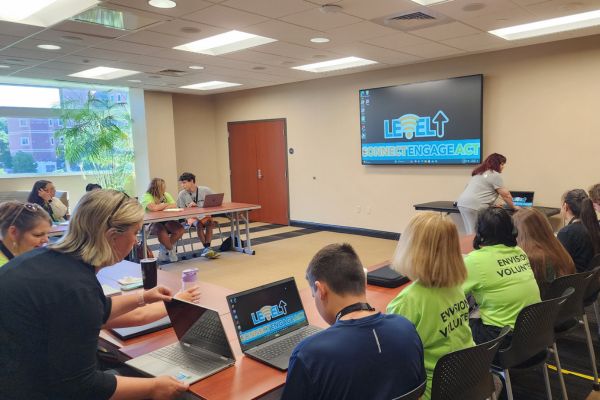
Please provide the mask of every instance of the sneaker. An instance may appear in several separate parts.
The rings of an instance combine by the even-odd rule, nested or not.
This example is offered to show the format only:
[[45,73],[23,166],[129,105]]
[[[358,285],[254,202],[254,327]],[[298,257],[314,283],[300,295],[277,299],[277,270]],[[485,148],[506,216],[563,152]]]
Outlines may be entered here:
[[209,259],[215,259],[219,257],[220,257],[220,253],[216,252],[216,251],[209,248],[208,249],[203,255]]
[[176,262],[178,261],[178,257],[176,252],[175,249],[172,250],[168,252],[168,257],[171,262]]
[[159,245],[159,251],[158,260],[161,261],[168,261],[169,259],[169,253],[163,245]]

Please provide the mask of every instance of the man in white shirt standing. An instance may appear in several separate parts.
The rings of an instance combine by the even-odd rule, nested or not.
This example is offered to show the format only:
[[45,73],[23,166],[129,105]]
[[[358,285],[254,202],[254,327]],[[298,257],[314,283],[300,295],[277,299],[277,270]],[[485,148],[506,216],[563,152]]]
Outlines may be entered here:
[[[209,194],[213,194],[213,191],[208,187],[196,185],[196,178],[194,174],[187,172],[180,174],[179,181],[183,190],[179,192],[177,200],[177,206],[181,208],[192,207],[203,207],[205,196]],[[213,220],[211,216],[202,214],[195,217],[188,218],[187,223],[191,226],[195,226],[197,231],[198,237],[204,248],[201,255],[211,259],[219,257],[219,253],[210,248],[213,232]]]

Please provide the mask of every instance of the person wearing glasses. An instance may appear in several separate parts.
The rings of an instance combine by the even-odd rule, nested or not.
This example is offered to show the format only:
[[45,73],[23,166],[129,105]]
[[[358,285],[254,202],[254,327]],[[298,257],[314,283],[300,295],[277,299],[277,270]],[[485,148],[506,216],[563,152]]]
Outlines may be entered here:
[[0,271],[0,379],[2,398],[11,399],[172,399],[180,397],[189,387],[172,377],[138,378],[119,376],[98,370],[96,353],[101,326],[147,304],[171,300],[171,291],[163,285],[131,295],[124,295],[106,298],[95,275],[103,268],[120,262],[131,251],[143,222],[144,210],[137,201],[113,190],[95,190],[84,195],[74,211],[67,234],[59,242],[12,259]]
[[46,211],[38,205],[33,203],[23,203],[16,201],[10,201],[0,204],[0,267],[7,263],[8,261],[21,254],[48,243],[48,235],[52,224],[52,220]]
[[51,181],[45,180],[39,180],[35,182],[27,200],[28,202],[37,204],[43,208],[50,216],[53,222],[57,223],[66,221],[68,218],[68,209],[56,196],[56,190],[55,186]]
[[[182,225],[176,221],[168,221],[150,224],[150,233],[157,236],[160,244],[159,256],[159,260],[164,261],[169,260],[174,263],[178,261],[175,245],[183,235],[185,231]],[[147,191],[141,199],[141,203],[146,211],[161,211],[172,208],[177,208],[176,202],[172,196],[166,192],[166,184],[164,180],[160,178],[153,178],[150,183]]]

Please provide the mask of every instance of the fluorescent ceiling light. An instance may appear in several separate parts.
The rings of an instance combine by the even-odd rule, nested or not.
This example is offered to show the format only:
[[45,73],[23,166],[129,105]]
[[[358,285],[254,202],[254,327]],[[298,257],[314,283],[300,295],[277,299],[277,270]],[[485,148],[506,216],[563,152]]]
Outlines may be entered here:
[[411,0],[414,2],[424,6],[451,1],[453,0]]
[[571,15],[545,20],[504,28],[490,31],[488,32],[507,40],[514,40],[540,36],[555,33],[585,28],[593,26],[600,25],[600,9],[593,11]]
[[129,80],[127,81],[129,82],[136,83],[140,83],[143,81],[136,79],[131,79]]
[[38,48],[46,50],[57,50],[61,49],[61,46],[49,44],[41,44],[36,46],[38,47]]
[[192,65],[188,67],[189,69],[196,70],[203,70],[204,68],[203,66],[193,65]]
[[230,87],[242,85],[238,83],[234,83],[219,81],[208,81],[210,82],[206,82],[183,86],[179,87],[184,89],[205,90],[211,90]]
[[106,67],[96,67],[91,69],[85,70],[77,73],[71,74],[69,76],[82,78],[86,78],[102,80],[108,80],[120,78],[140,73],[136,71],[122,69]]
[[370,60],[357,57],[348,57],[344,58],[336,59],[322,62],[293,67],[291,68],[305,71],[318,73],[344,69],[353,68],[366,65],[375,64],[378,62]]
[[149,0],[148,3],[150,5],[157,8],[161,8],[165,9],[177,7],[175,1],[169,0]]
[[314,43],[326,43],[330,41],[330,39],[323,37],[315,37],[310,39],[310,41]]
[[233,30],[228,32],[203,39],[174,47],[174,49],[187,51],[216,56],[257,46],[276,41],[275,39],[265,37],[238,31]]
[[0,0],[0,20],[38,26],[47,27],[69,18],[99,3],[99,0],[29,0],[25,1],[5,0]]
[[0,65],[0,69],[9,69],[12,68],[8,65]]

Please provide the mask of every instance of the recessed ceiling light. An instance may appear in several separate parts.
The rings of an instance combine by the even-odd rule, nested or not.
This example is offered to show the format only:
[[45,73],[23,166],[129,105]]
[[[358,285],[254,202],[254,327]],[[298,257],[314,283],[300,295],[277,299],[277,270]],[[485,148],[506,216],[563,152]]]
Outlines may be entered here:
[[469,12],[478,11],[484,8],[485,8],[485,4],[481,3],[470,3],[472,4],[468,4],[463,7],[462,8],[463,11]]
[[186,33],[197,33],[201,31],[199,28],[193,27],[182,27],[180,30],[181,32]]
[[169,0],[149,0],[148,3],[150,5],[157,8],[161,8],[165,9],[177,7],[175,1]]
[[492,34],[507,40],[514,40],[540,36],[555,33],[568,31],[585,28],[593,26],[600,25],[600,9],[594,11],[576,14],[555,18],[520,25],[489,31]]
[[46,50],[57,50],[61,49],[61,46],[48,44],[41,44],[36,46],[38,47],[38,48]]
[[8,65],[0,65],[0,69],[7,69],[12,68]]
[[453,0],[411,0],[414,2],[424,6],[451,1]]
[[325,4],[320,7],[320,11],[323,13],[329,14],[330,13],[337,13],[341,11],[342,11],[343,8],[341,6],[333,4]]
[[211,81],[207,82],[200,83],[189,85],[179,87],[185,89],[204,90],[212,90],[230,87],[238,86],[242,85],[238,83],[234,83],[219,81]]
[[100,0],[39,0],[17,1],[6,1],[1,1],[0,8],[0,20],[38,26],[47,27],[69,18],[99,3]]
[[330,42],[330,39],[323,37],[315,37],[310,39],[310,41],[314,43],[326,43]]
[[257,46],[276,41],[275,39],[265,37],[243,32],[233,30],[228,32],[203,39],[174,47],[175,49],[216,56]]
[[295,69],[318,73],[344,69],[353,68],[366,65],[375,64],[378,62],[370,60],[357,57],[348,57],[344,58],[336,59],[322,62],[293,67],[291,68]]
[[122,69],[107,67],[96,67],[91,69],[85,70],[77,73],[71,74],[69,76],[82,78],[86,78],[102,80],[108,80],[120,78],[140,73],[136,71]]
[[129,82],[136,83],[140,83],[143,81],[136,79],[129,79],[131,80],[126,80]]
[[202,66],[196,65],[192,65],[188,67],[189,69],[196,70],[202,70],[205,68]]

